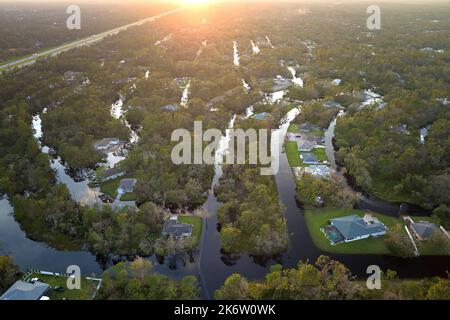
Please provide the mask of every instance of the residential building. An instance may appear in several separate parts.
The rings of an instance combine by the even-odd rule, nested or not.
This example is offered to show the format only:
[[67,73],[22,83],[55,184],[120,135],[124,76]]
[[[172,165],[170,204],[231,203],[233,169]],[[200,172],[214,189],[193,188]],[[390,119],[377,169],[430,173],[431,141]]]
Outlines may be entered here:
[[356,215],[352,215],[344,217],[337,218],[330,220],[330,226],[323,229],[330,241],[333,245],[342,242],[350,242],[371,237],[376,237],[384,235],[389,229],[382,223],[371,215],[367,214],[362,218]]
[[288,79],[283,78],[282,76],[278,75],[276,79],[274,79],[274,85],[273,90],[276,91],[280,91],[288,89],[292,84],[292,81]]
[[330,173],[330,168],[326,165],[311,165],[311,166],[304,168],[304,172],[310,174],[320,177],[329,177]]
[[118,189],[118,193],[120,194],[124,194],[133,192],[134,191],[134,187],[137,182],[137,179],[122,179],[120,182]]
[[171,105],[167,105],[160,108],[162,111],[175,112],[178,110],[178,106],[173,104]]
[[437,226],[434,224],[429,222],[423,221],[419,221],[421,222],[415,222],[410,225],[411,226],[411,230],[416,237],[420,240],[425,240],[429,238],[434,232],[436,229],[437,231]]
[[95,142],[94,146],[95,148],[95,149],[103,151],[108,149],[114,146],[116,146],[120,144],[120,140],[117,138],[106,138]]
[[312,153],[301,153],[300,156],[304,164],[311,165],[316,165],[320,164],[320,163],[316,156]]
[[342,108],[342,105],[339,103],[335,101],[330,100],[325,102],[324,101],[323,106],[324,106],[328,108],[338,108],[338,109]]
[[1,297],[0,295],[0,300],[41,300],[46,299],[45,295],[50,289],[49,285],[38,281],[34,282],[18,281],[12,285]]
[[316,147],[316,143],[312,141],[303,141],[298,143],[298,150],[301,152],[310,152]]
[[173,215],[170,219],[166,220],[163,230],[163,235],[169,236],[169,235],[175,240],[186,237],[191,237],[192,235],[193,230],[193,226],[189,224],[185,224],[181,223],[178,222],[178,217]]
[[105,170],[102,181],[104,182],[118,178],[124,175],[126,173],[122,169],[114,167],[114,168],[109,169]]
[[264,113],[259,113],[254,115],[254,118],[257,120],[265,120],[270,114],[266,112],[262,112]]

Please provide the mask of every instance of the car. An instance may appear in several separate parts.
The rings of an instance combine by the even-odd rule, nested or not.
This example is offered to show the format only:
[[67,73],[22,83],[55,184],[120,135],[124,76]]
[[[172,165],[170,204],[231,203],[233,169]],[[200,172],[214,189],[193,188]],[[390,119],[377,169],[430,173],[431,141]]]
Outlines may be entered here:
[[64,292],[65,290],[66,289],[62,286],[58,286],[54,287],[54,290],[57,292]]
[[31,279],[31,283],[40,282],[41,282],[41,279],[40,279],[36,277]]

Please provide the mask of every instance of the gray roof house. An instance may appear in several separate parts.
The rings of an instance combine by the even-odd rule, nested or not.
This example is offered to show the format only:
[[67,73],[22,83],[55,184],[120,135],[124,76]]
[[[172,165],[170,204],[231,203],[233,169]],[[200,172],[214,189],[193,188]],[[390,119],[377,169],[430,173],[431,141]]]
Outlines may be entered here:
[[421,221],[420,222],[411,224],[411,228],[416,237],[420,240],[424,240],[430,237],[437,228],[438,227],[434,224],[429,222]]
[[187,224],[179,223],[177,217],[171,217],[170,219],[166,220],[163,230],[163,235],[168,235],[172,236],[173,239],[179,239],[183,237],[191,237],[192,235],[193,227],[191,224]]
[[103,181],[107,181],[115,179],[124,175],[125,174],[124,170],[121,169],[117,167],[113,167],[115,168],[107,169],[104,172]]
[[133,192],[135,184],[136,184],[137,180],[138,179],[122,179],[120,182],[118,189],[118,193],[121,194],[129,193]]
[[301,153],[301,155],[300,156],[304,164],[311,165],[318,165],[319,163],[319,161],[316,156],[312,153]]
[[302,152],[310,152],[316,147],[316,143],[312,141],[303,141],[298,143],[298,150]]
[[50,288],[50,285],[38,281],[33,283],[21,281],[18,281],[12,285],[1,297],[0,295],[0,300],[37,300],[41,299]]
[[118,145],[120,144],[120,140],[117,138],[104,138],[94,143],[94,148],[98,150],[105,150],[113,146]]
[[330,220],[331,225],[342,237],[344,242],[349,242],[367,238],[371,236],[375,237],[383,235],[387,232],[388,228],[382,223],[375,218],[367,214],[364,218],[362,218],[356,215],[351,215],[349,216],[337,218]]

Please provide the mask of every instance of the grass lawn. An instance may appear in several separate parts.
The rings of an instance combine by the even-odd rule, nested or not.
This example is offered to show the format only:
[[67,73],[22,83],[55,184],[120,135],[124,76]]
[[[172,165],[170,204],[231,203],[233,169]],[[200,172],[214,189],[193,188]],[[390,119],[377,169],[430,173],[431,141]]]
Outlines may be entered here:
[[[111,197],[115,199],[117,199],[116,198],[118,194],[117,190],[119,186],[121,180],[135,178],[133,177],[127,176],[123,176],[115,179],[100,183],[100,191],[103,193],[107,194]],[[130,193],[126,194],[121,197],[121,201],[132,201],[136,200],[136,197],[134,193]]]
[[313,129],[312,131],[311,129],[309,133],[314,136],[320,137],[324,136],[324,131],[319,129]]
[[319,161],[328,161],[328,160],[325,149],[323,148],[316,148],[314,149],[313,150],[313,154],[317,157]]
[[300,154],[298,150],[297,143],[294,141],[287,141],[285,145],[285,150],[288,160],[290,166],[293,167],[305,167],[305,164],[301,161],[300,156]]
[[129,193],[127,193],[121,196],[120,200],[123,201],[136,201],[137,198],[135,193],[133,192]]
[[[322,208],[324,209],[308,210],[306,212],[306,218],[309,231],[315,245],[322,250],[332,253],[341,254],[389,254],[390,252],[386,246],[384,241],[384,237],[364,239],[348,243],[342,243],[335,246],[332,246],[320,229],[325,226],[329,225],[329,220],[331,219],[355,214],[361,217],[364,215],[365,211],[339,209],[335,208]],[[397,224],[405,224],[401,219],[379,214],[374,214],[375,217],[385,224],[389,228]]]
[[100,191],[103,193],[107,194],[111,197],[115,199],[117,196],[118,195],[117,190],[121,180],[125,178],[124,177],[120,177],[115,179],[104,182],[100,184]]
[[52,291],[47,295],[53,300],[91,300],[97,289],[98,282],[90,280],[83,278],[81,280],[81,289],[77,290],[78,289],[70,290],[67,287],[67,277],[63,276],[44,275],[42,274],[34,273],[29,276],[28,279],[37,278],[41,279],[41,281],[53,287],[60,286],[65,288],[65,291],[61,292]]
[[288,132],[291,133],[299,133],[299,129],[297,125],[295,124],[290,124],[289,129],[288,127]]
[[193,236],[192,234],[193,239],[195,239],[196,246],[200,245],[199,244],[202,230],[203,220],[202,218],[195,216],[189,216],[185,215],[183,216],[179,216],[178,220],[180,223],[184,223],[193,225]]

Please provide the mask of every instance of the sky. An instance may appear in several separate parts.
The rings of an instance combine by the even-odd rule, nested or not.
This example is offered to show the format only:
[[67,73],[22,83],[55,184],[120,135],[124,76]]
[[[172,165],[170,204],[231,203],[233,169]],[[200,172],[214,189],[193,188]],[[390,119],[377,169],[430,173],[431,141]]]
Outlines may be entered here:
[[[449,2],[449,0],[225,0],[225,1],[229,2],[234,1],[241,2],[245,1],[252,2],[287,2],[314,3],[321,2],[334,3],[357,2],[366,3],[370,2],[374,4],[387,3],[391,2],[392,3],[430,3],[434,2],[441,3]],[[47,3],[51,2],[53,3],[57,2],[64,3],[112,3],[137,2],[145,3],[160,2],[183,2],[183,0],[131,0],[127,1],[119,0],[0,0],[0,3]],[[224,0],[214,0],[209,0],[209,2],[224,2]]]

